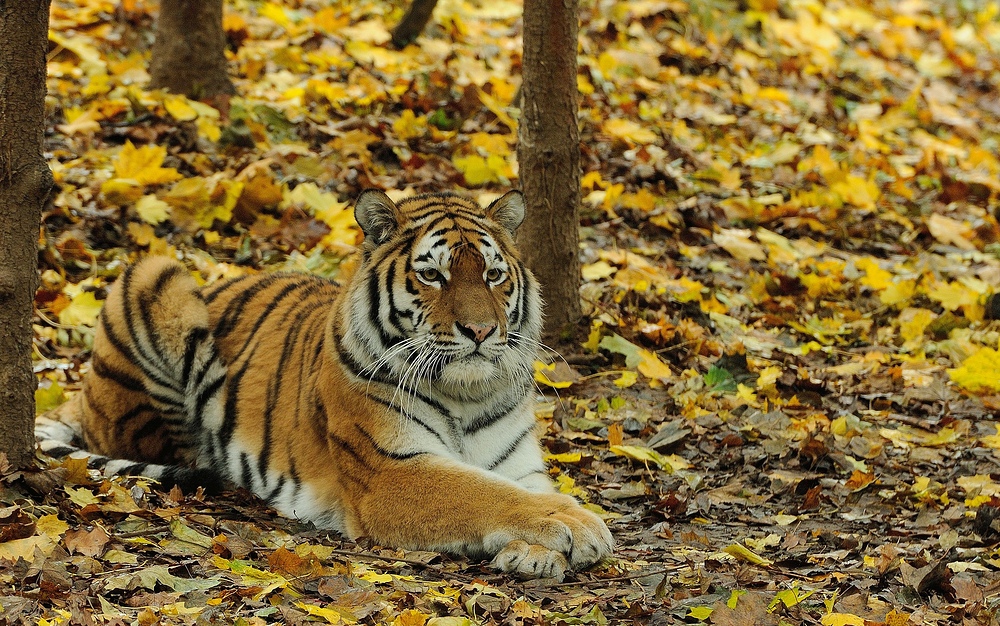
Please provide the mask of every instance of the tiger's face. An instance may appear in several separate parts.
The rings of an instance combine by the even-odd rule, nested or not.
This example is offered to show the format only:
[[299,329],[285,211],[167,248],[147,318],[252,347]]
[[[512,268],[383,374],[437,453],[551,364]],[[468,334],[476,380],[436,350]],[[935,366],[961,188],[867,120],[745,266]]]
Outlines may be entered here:
[[509,192],[484,210],[469,199],[450,194],[436,194],[406,199],[397,206],[381,192],[367,191],[358,199],[355,214],[365,234],[364,257],[359,278],[368,282],[365,290],[355,290],[354,306],[364,310],[370,322],[366,345],[376,355],[375,360],[404,386],[415,388],[428,383],[447,395],[466,398],[528,375],[540,332],[540,306],[536,283],[517,256],[512,234],[525,216],[521,192]]

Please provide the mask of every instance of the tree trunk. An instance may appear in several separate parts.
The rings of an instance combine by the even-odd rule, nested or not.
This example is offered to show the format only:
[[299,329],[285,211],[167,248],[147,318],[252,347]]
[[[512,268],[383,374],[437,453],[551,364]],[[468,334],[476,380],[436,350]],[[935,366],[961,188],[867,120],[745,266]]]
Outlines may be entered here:
[[156,22],[156,30],[150,65],[151,88],[166,88],[172,92],[196,98],[205,98],[222,94],[235,94],[235,89],[228,75],[225,53],[225,35],[222,24],[223,0],[162,0],[159,15]]
[[415,40],[421,33],[432,16],[437,0],[412,0],[410,6],[401,21],[392,31],[392,44],[399,49],[404,48]]
[[527,205],[527,216],[518,233],[519,246],[529,266],[540,281],[546,306],[545,336],[550,339],[568,332],[581,316],[579,289],[581,277],[579,255],[580,150],[577,116],[577,58],[578,0],[524,0],[523,70],[518,154],[520,178]]
[[34,392],[37,385],[31,362],[33,300],[37,282],[37,243],[42,205],[53,184],[51,173],[43,156],[44,110],[49,0],[0,0],[0,449],[15,467],[25,467],[33,460]]

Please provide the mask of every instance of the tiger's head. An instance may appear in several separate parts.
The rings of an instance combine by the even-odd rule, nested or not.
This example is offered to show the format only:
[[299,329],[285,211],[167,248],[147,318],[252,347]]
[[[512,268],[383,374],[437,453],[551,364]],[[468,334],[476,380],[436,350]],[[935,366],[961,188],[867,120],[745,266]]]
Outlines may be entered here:
[[541,329],[541,305],[537,283],[519,258],[512,235],[525,216],[524,197],[519,191],[510,191],[484,209],[470,199],[450,193],[420,195],[395,203],[382,191],[368,190],[359,195],[354,214],[365,236],[362,261],[349,287],[352,332],[367,374],[379,374],[415,390],[429,383],[439,393],[462,399],[474,398],[529,377]]

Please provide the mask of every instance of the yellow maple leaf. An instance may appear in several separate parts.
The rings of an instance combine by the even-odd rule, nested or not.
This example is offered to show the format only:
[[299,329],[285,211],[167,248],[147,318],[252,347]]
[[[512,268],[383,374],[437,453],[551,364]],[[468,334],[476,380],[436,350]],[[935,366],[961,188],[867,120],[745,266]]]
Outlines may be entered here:
[[454,165],[463,175],[470,186],[477,186],[494,182],[504,184],[508,184],[513,172],[512,168],[505,158],[499,155],[490,155],[486,157],[478,155],[469,155],[467,156],[454,156],[452,160]]
[[405,141],[411,139],[423,136],[427,130],[427,122],[425,117],[418,118],[411,109],[406,109],[393,124],[393,130],[398,138]]
[[102,182],[101,189],[101,194],[108,203],[119,205],[126,205],[131,204],[139,200],[143,194],[143,185],[134,179],[116,178]]
[[638,144],[651,144],[657,142],[659,138],[657,134],[651,130],[631,120],[620,118],[614,118],[606,121],[602,125],[602,130],[609,135],[633,145]]
[[892,274],[884,269],[879,265],[878,261],[870,257],[860,257],[855,262],[855,266],[866,273],[859,281],[861,284],[877,291],[887,288],[892,282]]
[[231,221],[234,207],[245,185],[242,181],[229,180],[217,175],[210,179],[197,177],[182,180],[163,195],[163,201],[172,208],[171,215],[175,224],[182,228],[191,231],[210,228],[216,220],[224,224]]
[[1000,352],[991,348],[981,348],[968,358],[957,368],[947,370],[951,380],[960,386],[970,391],[977,392],[995,392],[1000,391]]
[[177,94],[170,94],[164,97],[164,107],[169,114],[178,122],[189,121],[195,120],[198,116],[198,111],[192,106],[191,102],[185,96]]
[[166,148],[162,146],[148,145],[137,148],[128,140],[113,161],[113,165],[117,178],[136,180],[140,185],[161,184],[176,181],[183,177],[173,168],[165,168],[161,166],[166,156]]
[[928,297],[940,303],[946,310],[955,311],[961,307],[971,307],[979,303],[980,294],[975,290],[958,281],[946,282],[939,282],[935,281],[927,290]]
[[763,246],[751,239],[752,233],[749,229],[729,229],[723,228],[711,236],[714,242],[735,258],[744,262],[755,260],[761,261],[767,259],[767,254]]
[[392,626],[424,626],[427,620],[430,616],[414,609],[408,609],[397,616],[392,623]]
[[969,239],[975,237],[975,231],[966,223],[935,213],[929,216],[926,220],[927,227],[932,236],[940,242],[947,245],[952,245],[966,251],[976,250],[976,245]]
[[536,360],[533,365],[535,382],[557,389],[569,388],[575,382],[572,380],[564,380],[557,371],[557,363],[546,364],[541,361]]
[[887,306],[894,306],[909,301],[913,297],[916,290],[916,281],[908,279],[894,281],[879,293],[879,299],[881,303]]
[[927,309],[919,308],[906,308],[899,315],[900,335],[906,344],[916,344],[923,343],[924,333],[927,327],[937,316],[934,312]]
[[645,349],[640,349],[638,352],[640,359],[637,369],[640,373],[650,379],[650,386],[658,386],[654,383],[660,383],[668,381],[674,376],[669,367],[660,360],[655,353]]
[[59,323],[68,326],[94,326],[103,306],[103,301],[97,300],[93,291],[85,291],[81,289],[76,294],[71,296],[71,303],[59,313]]
[[166,202],[160,200],[154,195],[150,194],[143,197],[135,204],[135,209],[140,218],[149,224],[159,224],[167,219],[169,206]]
[[584,280],[591,281],[599,280],[613,276],[619,269],[609,264],[607,261],[602,260],[582,266],[581,273]]
[[296,606],[312,616],[321,618],[329,624],[336,624],[340,623],[342,619],[340,613],[336,610],[302,602],[295,602]]
[[864,626],[867,621],[857,615],[845,613],[829,613],[822,616],[820,621],[823,626]]
[[349,202],[340,202],[335,194],[323,191],[314,183],[304,183],[297,186],[292,190],[285,190],[284,199],[279,207],[283,209],[296,204],[303,206],[317,219],[326,224],[331,229],[319,243],[328,249],[336,249],[346,253],[356,243],[358,230]]
[[636,372],[629,370],[623,370],[620,375],[613,383],[617,388],[626,388],[630,387],[636,383],[638,379],[638,375]]

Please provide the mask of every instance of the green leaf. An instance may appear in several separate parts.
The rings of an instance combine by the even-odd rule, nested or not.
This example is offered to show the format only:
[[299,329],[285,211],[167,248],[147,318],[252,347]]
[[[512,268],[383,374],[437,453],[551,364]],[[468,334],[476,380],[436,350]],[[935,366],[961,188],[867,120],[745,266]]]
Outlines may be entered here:
[[50,384],[44,386],[40,385],[34,392],[37,416],[60,405],[66,400],[62,387],[57,381],[50,381]]
[[602,338],[599,344],[599,347],[614,353],[625,356],[627,367],[634,368],[638,366],[642,359],[639,347],[617,334],[611,334]]
[[714,391],[733,392],[737,390],[737,384],[732,374],[727,370],[713,365],[704,376],[705,383],[710,389]]

